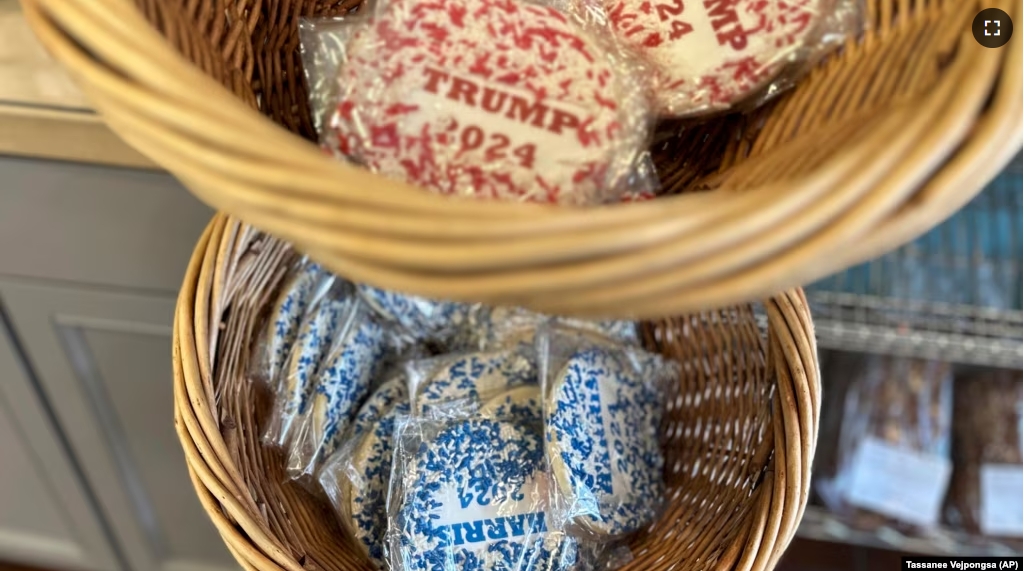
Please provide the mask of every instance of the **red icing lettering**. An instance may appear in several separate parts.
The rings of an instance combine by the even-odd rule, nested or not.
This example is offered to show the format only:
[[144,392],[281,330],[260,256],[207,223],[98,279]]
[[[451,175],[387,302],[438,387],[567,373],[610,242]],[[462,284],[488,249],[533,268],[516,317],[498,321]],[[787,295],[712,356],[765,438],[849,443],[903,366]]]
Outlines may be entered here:
[[507,118],[530,124],[539,128],[544,128],[544,119],[548,109],[545,105],[538,101],[532,105],[525,99],[516,95],[512,95],[511,99],[511,103],[506,114]]
[[556,134],[561,134],[563,128],[574,129],[578,128],[580,124],[579,119],[574,115],[557,109],[553,109],[553,115],[552,120],[549,126],[549,130]]
[[457,102],[461,99],[467,104],[471,106],[476,106],[475,98],[478,88],[476,84],[470,81],[456,77],[452,79],[451,87],[447,95],[448,98]]
[[425,66],[424,73],[429,77],[425,88],[428,92],[436,94],[438,93],[438,85],[441,81],[445,81],[449,78],[448,74]]
[[744,30],[735,9],[736,0],[704,0],[704,5],[708,11],[719,45],[729,45],[736,50],[741,50],[747,47],[747,34]]

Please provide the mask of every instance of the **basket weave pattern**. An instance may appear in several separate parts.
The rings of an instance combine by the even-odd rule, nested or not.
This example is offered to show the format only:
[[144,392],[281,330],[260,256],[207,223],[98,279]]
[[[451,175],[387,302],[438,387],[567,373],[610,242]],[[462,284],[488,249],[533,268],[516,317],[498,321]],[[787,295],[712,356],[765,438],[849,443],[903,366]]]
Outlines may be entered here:
[[[297,48],[296,19],[342,13],[356,4],[349,0],[22,0],[29,23],[56,57],[68,65],[115,131],[177,176],[203,201],[294,244],[337,272],[357,280],[430,296],[513,304],[563,314],[657,317],[760,298],[879,254],[927,230],[971,198],[1022,143],[1021,33],[1002,49],[984,49],[971,37],[970,22],[980,8],[979,0],[864,0],[863,33],[770,106],[745,117],[727,117],[678,133],[678,125],[665,125],[653,148],[664,187],[673,196],[647,203],[578,209],[447,199],[330,159],[306,139],[313,137]],[[985,4],[1020,16],[1021,3],[1002,0]]]
[[[767,318],[767,331],[760,326],[750,305],[643,324],[645,345],[684,364],[677,393],[669,399],[666,417],[666,512],[654,526],[635,537],[630,546],[635,558],[625,569],[649,571],[674,570],[771,570],[793,536],[808,497],[810,471],[818,429],[819,376],[812,324],[802,291],[795,290],[766,301],[761,311]],[[296,485],[286,485],[281,454],[259,444],[270,398],[246,378],[250,345],[292,253],[279,242],[221,214],[215,218],[197,246],[180,295],[174,328],[175,422],[198,495],[229,548],[247,570],[272,571],[372,569],[349,543],[324,499],[313,497]]]

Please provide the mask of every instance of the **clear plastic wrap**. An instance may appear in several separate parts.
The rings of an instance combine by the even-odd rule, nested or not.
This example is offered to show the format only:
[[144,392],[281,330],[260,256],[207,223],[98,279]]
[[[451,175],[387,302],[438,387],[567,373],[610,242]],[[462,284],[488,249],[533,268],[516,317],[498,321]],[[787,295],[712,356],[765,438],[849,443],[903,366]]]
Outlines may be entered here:
[[443,194],[576,205],[618,201],[625,191],[654,191],[645,156],[650,123],[644,66],[607,39],[607,30],[571,17],[548,4],[502,0],[379,0],[372,13],[342,20],[303,22],[301,38],[313,112],[319,123],[322,145],[330,151],[387,176],[403,180]]
[[587,320],[567,317],[551,316],[518,307],[500,307],[478,306],[470,322],[473,326],[469,333],[469,346],[481,349],[523,342],[531,342],[537,330],[545,324],[560,324],[582,330],[587,330],[619,342],[639,346],[640,342],[635,322],[620,320]]
[[297,262],[282,286],[268,316],[265,330],[257,344],[255,356],[252,362],[251,371],[252,378],[267,382],[275,381],[286,363],[302,323],[310,307],[314,306],[330,289],[334,283],[334,276],[319,265],[304,258]]
[[411,361],[405,365],[414,414],[421,415],[431,414],[433,410],[446,403],[457,402],[460,409],[477,411],[485,401],[510,389],[524,385],[537,385],[537,367],[532,345],[521,343],[502,348],[486,351],[450,354],[426,359]]
[[330,347],[316,372],[308,406],[299,414],[289,445],[287,472],[293,478],[311,478],[320,464],[340,446],[348,428],[370,390],[371,384],[384,364],[387,333],[384,327],[373,319],[368,308],[356,297],[330,343]]
[[438,350],[448,350],[475,325],[471,322],[475,309],[473,305],[445,300],[435,300],[413,295],[378,288],[364,284],[356,286],[360,296],[378,316],[387,322],[395,325],[397,329],[393,334],[399,351],[404,351],[406,347],[418,344],[429,344]]
[[389,560],[394,571],[450,571],[500,569],[510,571],[546,570],[553,571],[576,569],[579,556],[578,541],[553,523],[549,507],[551,482],[544,458],[541,429],[535,424],[477,416],[461,418],[410,417],[396,426],[393,475],[389,508],[392,524],[388,530]]
[[633,50],[652,69],[650,88],[655,113],[661,116],[685,117],[725,111],[739,104],[757,105],[790,86],[826,53],[840,46],[859,21],[860,0],[576,0],[575,7],[594,20],[608,23],[618,40]]
[[656,519],[664,502],[662,439],[662,420],[669,383],[678,382],[680,370],[678,365],[640,348],[621,344],[590,332],[559,326],[545,326],[537,335],[537,350],[540,362],[546,438],[546,453],[553,475],[554,523],[600,541],[614,540],[641,529]]
[[274,401],[264,439],[268,444],[284,447],[288,446],[300,419],[305,415],[316,387],[317,376],[336,336],[348,326],[358,305],[355,298],[347,289],[336,284],[332,291],[316,302],[303,320],[285,366],[274,385]]
[[842,415],[833,456],[815,481],[818,492],[829,508],[860,528],[872,530],[889,525],[903,530],[926,529],[937,525],[951,470],[950,454],[952,411],[952,374],[948,363],[875,355],[864,355],[835,360],[833,367],[846,362],[846,369],[833,377],[832,386],[845,386]]
[[953,473],[945,513],[946,522],[974,534],[1016,538],[1015,544],[1019,549],[1022,527],[1021,507],[1022,501],[1022,464],[1024,460],[1024,444],[1022,440],[1022,402],[1024,398],[1024,382],[1019,371],[974,372],[956,380],[953,428]]
[[397,370],[385,380],[364,403],[352,424],[344,443],[325,463],[318,476],[320,484],[335,508],[344,526],[379,568],[385,568],[385,535],[388,523],[387,510],[387,498],[391,476],[394,428],[397,420],[408,415],[410,411],[405,375]]

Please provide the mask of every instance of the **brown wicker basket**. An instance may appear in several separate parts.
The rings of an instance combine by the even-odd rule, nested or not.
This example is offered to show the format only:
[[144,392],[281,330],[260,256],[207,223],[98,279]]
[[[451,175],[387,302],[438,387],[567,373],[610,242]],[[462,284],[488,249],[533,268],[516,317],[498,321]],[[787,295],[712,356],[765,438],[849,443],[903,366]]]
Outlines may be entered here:
[[[645,344],[684,363],[677,394],[669,400],[666,451],[667,509],[661,520],[631,542],[634,559],[626,568],[647,571],[671,570],[771,570],[792,538],[807,501],[810,471],[818,430],[820,390],[816,349],[810,316],[802,290],[793,290],[767,301],[761,310],[768,320],[760,326],[753,307],[738,307],[643,324]],[[325,501],[308,494],[298,486],[285,484],[281,454],[259,445],[268,406],[267,396],[246,378],[248,346],[282,276],[285,261],[293,254],[280,242],[224,215],[217,215],[198,243],[180,293],[174,329],[175,421],[198,496],[233,554],[247,570],[275,571],[372,569],[348,542]]]
[[1020,1],[938,0],[865,0],[864,33],[773,104],[749,116],[730,116],[662,139],[654,150],[665,187],[678,197],[588,210],[446,199],[329,159],[306,139],[313,136],[297,47],[297,18],[342,13],[360,0],[22,0],[28,21],[55,57],[65,63],[116,132],[178,177],[203,201],[290,242],[350,278],[431,296],[523,305],[552,313],[657,317],[764,297],[873,256],[914,237],[964,205],[1022,144],[1021,33],[1001,49],[982,48],[971,35],[971,22],[981,7],[1001,7],[1020,21]]

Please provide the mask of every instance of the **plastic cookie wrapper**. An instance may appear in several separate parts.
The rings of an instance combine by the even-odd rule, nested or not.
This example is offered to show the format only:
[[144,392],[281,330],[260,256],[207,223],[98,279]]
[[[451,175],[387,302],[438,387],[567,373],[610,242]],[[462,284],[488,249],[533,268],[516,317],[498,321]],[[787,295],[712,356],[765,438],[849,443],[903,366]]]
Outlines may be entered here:
[[659,516],[665,493],[663,477],[662,424],[666,399],[671,383],[678,383],[680,368],[678,364],[638,347],[615,342],[591,332],[557,325],[543,328],[537,336],[545,425],[545,450],[552,472],[553,516],[556,524],[594,541],[615,541],[645,527]]
[[[948,363],[899,357],[844,354],[830,357],[831,380],[842,398],[831,407],[841,406],[841,420],[833,434],[823,434],[834,453],[823,458],[815,478],[816,490],[828,508],[857,528],[874,531],[887,526],[907,533],[932,528],[938,525],[950,475],[953,398],[953,376]],[[829,416],[839,416],[832,409]]]
[[472,322],[473,306],[465,303],[443,300],[436,300],[361,284],[356,287],[358,294],[377,316],[388,323],[394,325],[390,343],[398,353],[406,353],[410,347],[426,344],[438,351],[446,351],[456,348],[459,339],[465,337],[466,331],[475,327]]
[[580,205],[616,202],[626,191],[655,191],[646,150],[652,118],[647,101],[645,66],[609,39],[607,30],[558,10],[547,2],[509,2],[505,0],[381,0],[359,17],[302,23],[302,45],[314,115],[319,120],[321,144],[327,151],[377,172],[442,194],[503,200]]
[[342,444],[325,463],[318,475],[318,479],[343,525],[370,559],[381,569],[385,568],[385,535],[387,528],[387,498],[391,476],[394,429],[397,420],[410,414],[406,380],[400,368],[384,375],[384,380],[365,401],[348,430]]
[[302,323],[308,312],[334,285],[335,280],[334,276],[318,264],[311,261],[305,257],[296,262],[289,272],[268,315],[265,328],[256,345],[253,362],[250,368],[252,378],[269,384],[275,381],[286,364]]
[[536,360],[532,343],[519,343],[485,351],[463,352],[406,362],[405,369],[413,415],[448,416],[451,407],[446,403],[456,403],[458,411],[475,411],[490,398],[515,387],[538,384]]
[[479,305],[470,321],[474,325],[470,330],[471,339],[465,344],[480,349],[523,342],[532,343],[538,328],[548,324],[560,324],[595,333],[616,341],[639,346],[640,342],[635,322],[622,320],[603,320],[597,321],[547,315],[517,307],[494,307]]
[[398,571],[414,570],[449,571],[499,569],[512,571],[581,569],[579,541],[553,524],[549,507],[551,482],[543,453],[542,434],[538,426],[479,416],[451,418],[409,417],[398,421],[395,428],[393,464],[388,509],[387,556],[391,569]]
[[347,311],[313,377],[306,407],[297,414],[290,443],[286,469],[290,478],[310,481],[323,461],[340,446],[349,426],[356,416],[376,377],[385,364],[387,338],[388,334],[384,326],[375,320],[362,300],[357,297],[352,299]]
[[791,87],[828,53],[840,47],[858,28],[861,19],[860,0],[564,0],[586,19],[604,23],[613,30],[615,39],[645,61],[652,71],[649,75],[654,112],[661,117],[690,117],[726,111],[735,108],[753,108]]
[[346,331],[355,317],[358,306],[357,299],[350,291],[349,284],[338,281],[331,290],[312,306],[299,328],[295,341],[285,365],[274,384],[273,404],[263,441],[272,446],[288,447],[301,418],[305,415],[310,404],[316,387],[317,376],[339,333]]

